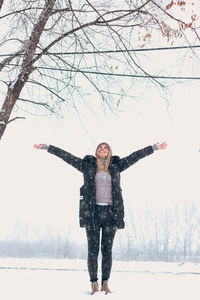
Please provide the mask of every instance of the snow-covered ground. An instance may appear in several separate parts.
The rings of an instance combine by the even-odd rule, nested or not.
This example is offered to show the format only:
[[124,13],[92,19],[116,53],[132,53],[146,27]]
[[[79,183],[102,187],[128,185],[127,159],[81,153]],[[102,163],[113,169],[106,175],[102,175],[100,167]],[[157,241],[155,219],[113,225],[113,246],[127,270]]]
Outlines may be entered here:
[[[92,297],[90,294],[90,286],[87,268],[86,261],[82,260],[52,259],[26,259],[2,258],[0,261],[0,299],[5,300],[17,299],[24,300],[40,299],[45,300],[62,300],[71,298],[78,299],[93,297],[105,297],[104,293],[100,292]],[[157,299],[196,300],[200,300],[200,264],[190,263],[183,264],[177,263],[136,262],[125,262],[113,261],[113,265],[110,283],[110,287],[114,293],[105,296],[114,299],[138,300],[148,299],[157,300]]]

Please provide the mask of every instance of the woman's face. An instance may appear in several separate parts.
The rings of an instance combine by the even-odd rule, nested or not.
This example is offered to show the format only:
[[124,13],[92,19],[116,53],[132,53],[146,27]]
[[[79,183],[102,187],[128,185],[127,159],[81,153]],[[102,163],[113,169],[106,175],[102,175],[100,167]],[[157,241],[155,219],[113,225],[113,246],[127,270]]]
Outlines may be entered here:
[[107,157],[109,153],[109,149],[107,145],[105,144],[101,144],[97,149],[97,156],[101,158],[106,158]]

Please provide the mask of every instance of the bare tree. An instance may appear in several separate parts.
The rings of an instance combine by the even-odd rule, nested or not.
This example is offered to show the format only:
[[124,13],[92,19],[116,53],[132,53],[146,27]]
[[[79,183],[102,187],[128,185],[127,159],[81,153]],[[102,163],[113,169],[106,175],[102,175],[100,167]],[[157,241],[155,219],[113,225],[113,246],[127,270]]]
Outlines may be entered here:
[[199,211],[194,203],[184,203],[184,205],[176,204],[170,208],[162,210],[148,209],[137,213],[133,219],[133,211],[129,209],[130,218],[128,223],[129,231],[128,235],[119,238],[120,253],[123,258],[139,260],[176,261],[194,261],[199,259]]
[[184,261],[191,260],[192,256],[192,248],[194,241],[194,233],[197,226],[197,217],[196,219],[197,213],[197,209],[195,205],[193,203],[189,205],[186,203],[184,204],[183,213],[183,222],[182,226],[183,232],[183,257]]
[[[116,89],[117,84],[113,85],[113,78],[106,76],[115,74],[119,67],[122,72],[135,76],[132,83],[137,84],[137,78],[144,77],[159,87],[163,87],[163,83],[149,72],[135,52],[130,50],[143,47],[150,41],[156,39],[160,36],[167,39],[170,43],[177,39],[186,40],[189,45],[194,45],[193,39],[199,41],[198,28],[198,17],[195,11],[195,5],[198,1],[194,1],[192,10],[184,1],[172,1],[168,3],[164,0],[156,1],[151,0],[97,1],[82,0],[78,1],[64,0],[49,0],[19,1],[13,0],[5,1],[1,0],[0,5],[1,17],[0,15],[1,28],[5,29],[1,35],[0,47],[2,51],[0,66],[0,82],[1,94],[6,96],[2,100],[2,106],[0,110],[0,140],[3,135],[8,124],[17,119],[25,117],[18,115],[19,111],[29,110],[30,106],[43,108],[49,113],[60,113],[63,104],[76,108],[76,99],[82,100],[87,93],[89,86],[93,88],[105,104],[113,108],[117,106],[120,100],[127,92],[124,88]],[[116,53],[115,57],[107,51],[111,49]],[[186,11],[190,11],[188,19],[187,15]]]

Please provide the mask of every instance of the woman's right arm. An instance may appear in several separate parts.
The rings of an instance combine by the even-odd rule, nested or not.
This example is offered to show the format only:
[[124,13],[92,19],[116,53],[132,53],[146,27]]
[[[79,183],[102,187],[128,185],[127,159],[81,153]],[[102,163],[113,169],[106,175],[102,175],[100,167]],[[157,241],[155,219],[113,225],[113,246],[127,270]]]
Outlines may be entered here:
[[40,144],[35,144],[34,147],[36,149],[46,150],[50,153],[53,154],[58,157],[62,159],[69,164],[81,172],[82,172],[82,164],[83,160],[80,158],[75,156],[70,153],[52,145]]

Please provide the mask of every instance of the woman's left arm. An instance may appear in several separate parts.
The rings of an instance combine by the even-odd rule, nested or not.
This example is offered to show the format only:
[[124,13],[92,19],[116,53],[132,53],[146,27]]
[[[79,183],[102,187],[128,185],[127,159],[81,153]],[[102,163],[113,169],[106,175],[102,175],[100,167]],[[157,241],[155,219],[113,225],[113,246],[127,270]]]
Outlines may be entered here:
[[162,150],[166,149],[167,145],[167,143],[166,142],[160,143],[158,142],[152,146],[148,146],[144,148],[134,152],[128,156],[119,160],[119,166],[120,172],[124,171],[125,170],[131,166],[139,160],[151,154],[156,150]]

